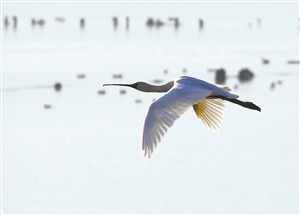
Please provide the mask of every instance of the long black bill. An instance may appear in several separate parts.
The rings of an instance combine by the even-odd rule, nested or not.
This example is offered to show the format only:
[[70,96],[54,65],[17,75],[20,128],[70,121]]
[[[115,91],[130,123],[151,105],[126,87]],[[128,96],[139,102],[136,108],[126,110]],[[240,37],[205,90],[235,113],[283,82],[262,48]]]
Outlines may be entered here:
[[259,111],[261,112],[261,108],[253,103],[251,102],[247,102],[241,101],[237,99],[230,99],[223,96],[216,95],[212,95],[207,97],[208,98],[219,98],[225,100],[226,100],[235,104],[237,104],[246,108]]
[[122,86],[136,88],[136,84],[103,84],[103,86]]

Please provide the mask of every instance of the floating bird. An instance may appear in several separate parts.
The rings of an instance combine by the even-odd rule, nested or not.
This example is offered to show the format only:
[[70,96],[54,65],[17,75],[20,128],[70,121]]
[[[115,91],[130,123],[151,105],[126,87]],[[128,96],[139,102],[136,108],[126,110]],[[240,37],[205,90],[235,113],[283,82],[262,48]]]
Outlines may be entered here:
[[83,18],[82,17],[79,21],[81,29],[82,28],[86,27],[85,26],[85,19]]
[[154,19],[152,18],[148,18],[146,22],[146,24],[148,27],[152,27],[154,24]]
[[45,104],[44,105],[45,110],[46,109],[50,109],[51,107],[51,105]]
[[126,94],[126,92],[123,88],[121,91],[120,89],[120,94],[122,95]]
[[238,95],[236,95],[228,92],[231,90],[227,87],[216,85],[191,77],[185,76],[180,76],[179,78],[172,80],[165,84],[159,86],[153,85],[143,82],[138,82],[131,84],[105,84],[102,86],[123,86],[130,87],[143,92],[167,92],[164,95],[151,104],[144,123],[142,147],[145,157],[147,154],[149,158],[154,149],[161,140],[169,128],[173,126],[174,122],[181,116],[192,106],[196,114],[203,122],[207,127],[213,130],[219,130],[223,118],[225,107],[225,100],[253,110],[262,111],[259,107],[251,102],[246,102],[238,100]]
[[263,64],[269,64],[270,62],[270,60],[269,59],[261,58]]
[[176,17],[169,17],[168,20],[170,21],[174,21],[174,27],[177,29],[179,27],[180,23],[178,18]]
[[15,16],[12,17],[13,21],[13,25],[15,29],[17,26],[17,17]]
[[204,21],[201,19],[197,20],[199,21],[199,28],[203,28],[204,24]]
[[288,60],[287,63],[290,64],[300,64],[300,60]]
[[129,17],[127,15],[126,20],[126,29],[129,29]]
[[244,68],[240,70],[237,77],[238,77],[239,81],[244,82],[252,80],[254,77],[255,76],[254,73],[247,68]]
[[158,84],[163,82],[163,80],[159,79],[155,79],[151,82]]
[[262,19],[258,18],[257,18],[256,22],[257,20],[257,25],[260,26],[262,21],[260,20]]
[[224,84],[226,81],[226,72],[224,68],[218,68],[220,69],[216,69],[215,72],[215,83],[220,84]]
[[137,104],[142,102],[142,100],[140,99],[135,99],[135,103],[137,103]]
[[62,84],[58,82],[56,83],[55,83],[53,87],[54,87],[55,91],[61,91],[62,87]]
[[78,74],[77,77],[79,79],[84,79],[85,78],[85,74]]
[[113,78],[116,79],[121,79],[123,77],[122,74],[113,74]]
[[61,17],[55,17],[55,21],[60,22],[65,22],[65,18]]
[[159,28],[160,27],[164,25],[165,25],[165,23],[158,19],[154,22],[154,25]]
[[36,23],[36,20],[35,19],[31,19],[31,24],[33,27]]
[[118,18],[116,17],[114,17],[112,18],[113,22],[114,28],[117,28],[118,24]]
[[43,26],[45,23],[46,22],[42,19],[39,20],[35,23],[41,26]]
[[276,84],[273,82],[270,84],[270,89],[273,90],[274,89]]
[[100,95],[104,95],[106,93],[105,90],[99,90],[98,93]]
[[7,15],[4,20],[4,25],[7,27],[9,25],[9,21]]

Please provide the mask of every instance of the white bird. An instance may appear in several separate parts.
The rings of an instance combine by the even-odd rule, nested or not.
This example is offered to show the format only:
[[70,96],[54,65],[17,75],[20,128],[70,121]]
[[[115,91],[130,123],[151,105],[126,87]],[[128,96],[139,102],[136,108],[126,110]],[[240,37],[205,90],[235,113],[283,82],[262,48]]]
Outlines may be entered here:
[[180,76],[179,78],[172,80],[165,84],[159,86],[153,85],[143,82],[138,82],[131,84],[105,84],[102,86],[127,86],[143,92],[167,92],[164,95],[150,105],[144,124],[142,145],[142,149],[145,157],[147,154],[149,158],[154,149],[161,140],[169,128],[173,126],[174,122],[181,116],[192,106],[196,114],[203,122],[207,127],[213,130],[219,130],[222,122],[225,108],[225,100],[253,110],[262,111],[259,107],[251,102],[246,102],[238,100],[238,95],[229,93],[230,89],[224,86],[216,85],[191,77],[185,76]]

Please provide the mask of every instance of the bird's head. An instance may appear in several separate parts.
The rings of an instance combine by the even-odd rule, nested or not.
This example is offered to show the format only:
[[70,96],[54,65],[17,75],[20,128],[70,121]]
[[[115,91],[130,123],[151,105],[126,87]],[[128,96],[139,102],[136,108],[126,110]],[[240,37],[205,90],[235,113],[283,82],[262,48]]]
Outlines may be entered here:
[[142,81],[131,84],[105,84],[102,86],[121,86],[130,87],[135,89],[139,91],[146,92],[167,92],[174,84],[173,80],[163,85],[157,86],[149,84],[145,82],[140,82]]
[[103,86],[121,86],[130,87],[140,91],[147,92],[147,91],[149,84],[148,84],[144,82],[135,82],[137,83],[129,84],[103,84]]

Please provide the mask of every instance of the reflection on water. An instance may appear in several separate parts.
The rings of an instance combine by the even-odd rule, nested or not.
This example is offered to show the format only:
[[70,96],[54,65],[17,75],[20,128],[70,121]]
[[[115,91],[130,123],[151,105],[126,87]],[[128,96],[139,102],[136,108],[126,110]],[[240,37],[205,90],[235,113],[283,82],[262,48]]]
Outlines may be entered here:
[[[212,20],[199,15],[192,17],[187,15],[155,16],[138,19],[133,15],[116,16],[111,15],[98,23],[90,16],[79,15],[72,18],[55,14],[52,18],[33,16],[25,20],[16,13],[14,22],[10,15],[4,16],[2,56],[2,151],[3,213],[298,213],[298,155],[299,81],[298,30],[275,24],[262,17],[251,21],[251,27],[237,18],[234,22],[212,26],[211,22],[220,23],[220,16]],[[249,111],[228,103],[223,124],[219,134],[207,130],[191,110],[178,120],[159,145],[149,160],[140,153],[143,123],[150,104],[162,95],[158,93],[140,93],[132,89],[102,88],[103,83],[132,83],[140,81],[162,84],[181,75],[188,75],[210,82],[225,84],[243,100],[253,101],[263,109],[261,113]],[[223,71],[223,78],[217,79],[218,71]]]

